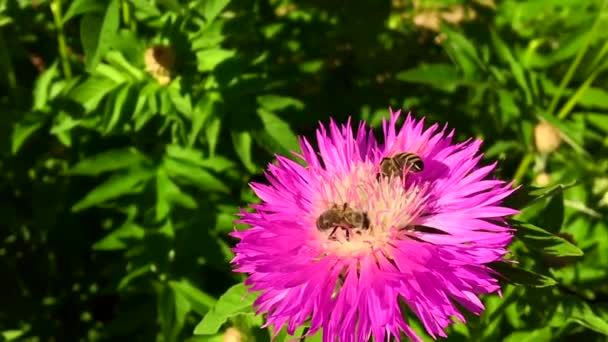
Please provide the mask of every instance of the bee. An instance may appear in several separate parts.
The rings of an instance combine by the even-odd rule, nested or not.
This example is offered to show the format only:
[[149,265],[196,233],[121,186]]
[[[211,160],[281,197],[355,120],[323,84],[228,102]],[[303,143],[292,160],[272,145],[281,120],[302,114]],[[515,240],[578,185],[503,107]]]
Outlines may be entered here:
[[417,155],[413,153],[408,152],[404,152],[396,155],[392,157],[387,157],[383,158],[380,164],[380,174],[384,176],[390,177],[395,176],[400,176],[405,168],[412,172],[419,172],[424,170],[424,164],[421,158]]
[[356,211],[349,207],[347,203],[340,207],[334,203],[331,208],[323,212],[318,218],[316,222],[316,225],[319,231],[325,231],[332,229],[330,236],[332,236],[338,228],[346,229],[348,238],[352,229],[368,229],[370,224],[369,219],[366,213]]

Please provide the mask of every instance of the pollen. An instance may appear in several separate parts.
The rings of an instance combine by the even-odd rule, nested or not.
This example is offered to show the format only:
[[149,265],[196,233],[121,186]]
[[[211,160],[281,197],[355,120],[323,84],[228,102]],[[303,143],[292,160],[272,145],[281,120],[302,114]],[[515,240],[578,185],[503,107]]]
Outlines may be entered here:
[[321,187],[313,216],[314,221],[324,212],[335,205],[339,207],[345,205],[354,211],[365,215],[370,226],[362,227],[338,227],[334,230],[318,231],[318,236],[326,254],[332,254],[356,257],[364,253],[383,251],[389,242],[395,239],[407,239],[414,233],[413,226],[421,213],[426,199],[426,187],[417,180],[415,174],[406,174],[402,177],[393,177],[377,176],[379,167],[368,163],[362,163],[354,167],[346,174],[319,177],[330,181],[320,182]]

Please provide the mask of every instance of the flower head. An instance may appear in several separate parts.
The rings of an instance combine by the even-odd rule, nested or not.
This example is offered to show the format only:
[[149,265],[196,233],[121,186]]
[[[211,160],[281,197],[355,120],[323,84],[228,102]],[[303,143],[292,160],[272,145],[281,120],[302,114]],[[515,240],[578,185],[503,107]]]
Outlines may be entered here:
[[[478,295],[500,291],[499,285],[487,263],[502,260],[513,234],[504,218],[517,212],[512,209],[500,206],[501,201],[514,191],[510,184],[488,177],[497,164],[480,167],[479,140],[452,143],[453,131],[448,132],[436,124],[425,130],[424,120],[416,121],[409,114],[400,129],[396,126],[401,112],[391,112],[391,119],[383,122],[384,143],[377,142],[371,129],[361,122],[354,134],[350,121],[339,127],[333,120],[327,129],[322,125],[317,132],[318,153],[305,138],[300,138],[304,166],[278,155],[276,165],[269,165],[266,175],[269,184],[250,184],[262,203],[253,206],[254,212],[241,211],[241,222],[250,225],[250,229],[232,233],[240,240],[234,250],[236,271],[249,274],[246,284],[261,293],[255,304],[259,313],[267,313],[267,324],[277,334],[284,325],[290,334],[310,320],[310,335],[323,328],[323,341],[383,341],[390,337],[399,339],[401,331],[414,340],[420,340],[407,323],[406,306],[419,318],[431,336],[446,336],[444,329],[452,323],[452,315],[464,322],[465,318],[457,309],[455,303],[478,315],[485,308]],[[410,161],[397,163],[399,173],[387,174],[381,164],[396,161],[390,157],[409,152]],[[424,168],[417,170],[411,162],[419,157]]]

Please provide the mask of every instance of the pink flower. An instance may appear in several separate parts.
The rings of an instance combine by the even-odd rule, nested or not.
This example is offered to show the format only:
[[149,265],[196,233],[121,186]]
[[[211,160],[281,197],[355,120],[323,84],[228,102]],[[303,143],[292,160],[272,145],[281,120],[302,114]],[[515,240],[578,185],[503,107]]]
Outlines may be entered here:
[[[502,260],[513,233],[504,218],[518,212],[500,205],[501,201],[514,191],[510,184],[488,177],[497,164],[479,167],[481,140],[452,143],[453,131],[448,132],[436,124],[425,130],[424,120],[416,121],[409,114],[400,130],[396,127],[400,112],[391,112],[390,121],[383,121],[384,143],[378,143],[371,129],[361,122],[354,136],[350,121],[340,127],[332,120],[327,131],[322,125],[317,132],[318,153],[305,138],[300,140],[305,167],[280,155],[276,165],[269,165],[266,175],[269,184],[251,183],[252,188],[263,203],[253,206],[254,212],[241,211],[241,222],[250,225],[250,229],[231,233],[240,240],[234,249],[236,271],[249,274],[246,283],[261,294],[255,303],[258,313],[266,313],[267,323],[276,335],[285,325],[289,334],[310,320],[310,335],[323,328],[323,341],[384,341],[391,336],[399,341],[401,331],[416,342],[421,340],[408,325],[404,305],[416,315],[433,338],[446,336],[444,329],[453,323],[451,315],[465,322],[455,303],[478,315],[485,308],[478,295],[501,291],[489,263]],[[421,158],[425,167],[418,173],[408,166],[398,175],[382,175],[379,168],[383,159],[402,152],[413,153]],[[318,218],[332,207],[342,214],[345,207],[366,221],[344,221],[325,230],[317,227]]]

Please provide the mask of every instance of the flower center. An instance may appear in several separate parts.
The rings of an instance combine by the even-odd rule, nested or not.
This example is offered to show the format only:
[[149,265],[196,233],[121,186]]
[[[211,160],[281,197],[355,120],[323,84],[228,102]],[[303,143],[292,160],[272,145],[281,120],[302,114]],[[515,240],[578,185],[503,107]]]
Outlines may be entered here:
[[323,175],[319,181],[321,185],[315,212],[313,216],[322,245],[326,254],[333,253],[343,256],[355,256],[383,249],[390,240],[405,238],[412,229],[412,224],[422,211],[427,192],[426,187],[416,180],[414,175],[408,174],[403,177],[378,177],[376,167],[368,162],[354,167],[349,174]]

